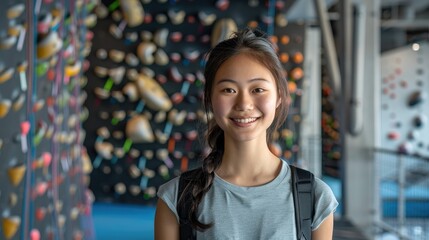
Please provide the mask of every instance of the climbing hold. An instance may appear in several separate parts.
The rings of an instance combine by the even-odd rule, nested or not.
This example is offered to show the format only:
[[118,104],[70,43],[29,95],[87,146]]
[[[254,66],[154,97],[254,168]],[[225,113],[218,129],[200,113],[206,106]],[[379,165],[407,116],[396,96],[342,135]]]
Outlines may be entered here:
[[141,115],[138,115],[133,117],[127,122],[126,129],[126,134],[129,139],[136,143],[152,142],[155,140],[152,129],[148,120],[145,116]]
[[391,140],[398,140],[400,138],[400,134],[397,132],[392,132],[388,133],[388,138]]
[[426,94],[420,91],[415,91],[415,92],[411,94],[408,100],[408,105],[409,107],[413,107],[420,104],[421,103],[426,99]]
[[19,216],[14,216],[10,217],[6,217],[2,219],[3,233],[6,239],[11,239],[16,233],[19,228],[19,226],[21,222],[21,220]]
[[15,166],[8,169],[8,176],[13,186],[18,186],[22,180],[25,172],[26,171],[26,167],[24,164],[20,164],[20,165]]
[[413,121],[414,127],[418,128],[422,128],[425,124],[427,121],[427,117],[425,115],[421,114],[414,117]]
[[410,154],[412,152],[413,148],[412,144],[408,142],[405,142],[400,145],[399,144],[398,151],[399,152],[405,154]]
[[0,118],[1,118],[5,117],[8,113],[12,103],[11,102],[10,100],[4,99],[6,100],[1,100],[0,103]]

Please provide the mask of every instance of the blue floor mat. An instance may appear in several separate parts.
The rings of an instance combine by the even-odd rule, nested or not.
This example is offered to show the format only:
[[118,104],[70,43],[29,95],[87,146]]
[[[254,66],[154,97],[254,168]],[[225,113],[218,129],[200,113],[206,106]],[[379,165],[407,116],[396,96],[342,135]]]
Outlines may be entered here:
[[155,207],[138,206],[118,204],[98,203],[94,203],[93,208],[93,220],[95,231],[96,240],[116,240],[120,239],[133,240],[154,240],[153,222],[155,211]]

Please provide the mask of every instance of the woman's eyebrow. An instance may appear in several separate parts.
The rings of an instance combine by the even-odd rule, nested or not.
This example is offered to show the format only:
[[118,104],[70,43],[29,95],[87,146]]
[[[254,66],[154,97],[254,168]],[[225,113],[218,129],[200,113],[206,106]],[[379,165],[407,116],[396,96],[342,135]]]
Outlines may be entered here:
[[[232,79],[222,79],[220,80],[216,83],[217,85],[223,83],[234,83],[238,82]],[[248,82],[258,82],[256,81],[270,82],[267,79],[263,78],[252,78],[254,79],[249,79]]]
[[216,84],[218,85],[224,83],[236,83],[236,81],[231,79],[222,79],[218,81],[217,82]]

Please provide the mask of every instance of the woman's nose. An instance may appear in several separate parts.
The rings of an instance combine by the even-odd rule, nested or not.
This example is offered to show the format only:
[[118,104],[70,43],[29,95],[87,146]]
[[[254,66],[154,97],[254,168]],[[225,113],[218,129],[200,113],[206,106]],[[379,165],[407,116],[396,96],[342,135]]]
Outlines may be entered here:
[[251,97],[248,93],[244,93],[242,92],[237,94],[235,105],[235,110],[240,111],[252,110],[253,108],[253,101]]

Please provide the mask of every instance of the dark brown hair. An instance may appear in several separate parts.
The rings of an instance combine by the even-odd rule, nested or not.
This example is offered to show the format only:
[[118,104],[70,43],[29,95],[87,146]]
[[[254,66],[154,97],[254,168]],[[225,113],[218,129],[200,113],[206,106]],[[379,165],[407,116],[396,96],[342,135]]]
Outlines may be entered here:
[[[208,58],[205,67],[204,75],[206,80],[204,92],[204,105],[208,121],[206,140],[211,152],[203,159],[201,171],[196,171],[189,184],[185,187],[185,191],[191,191],[191,207],[189,210],[189,220],[193,228],[199,230],[205,230],[211,227],[213,223],[203,223],[198,220],[196,214],[201,201],[212,185],[215,174],[215,170],[220,166],[222,157],[224,150],[224,135],[223,131],[217,124],[214,119],[208,119],[212,111],[211,95],[215,76],[217,71],[225,61],[234,56],[240,54],[245,54],[253,58],[268,69],[272,74],[276,82],[279,97],[281,102],[280,106],[276,110],[276,116],[272,124],[267,130],[267,142],[271,141],[273,137],[273,133],[285,122],[287,116],[289,105],[289,94],[286,80],[283,68],[277,55],[275,46],[271,43],[266,34],[259,30],[247,28],[238,32],[234,33],[232,37],[221,42],[214,47],[208,54]],[[179,204],[181,203],[182,199],[180,199]]]

